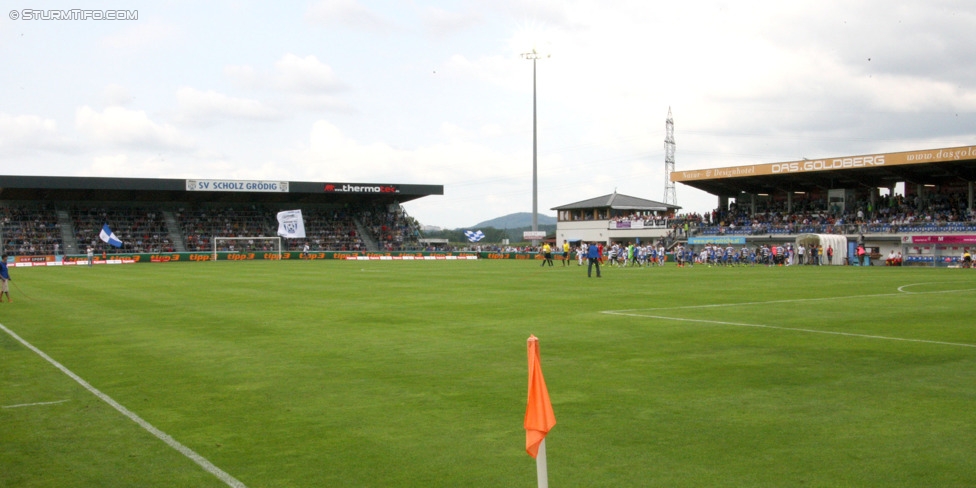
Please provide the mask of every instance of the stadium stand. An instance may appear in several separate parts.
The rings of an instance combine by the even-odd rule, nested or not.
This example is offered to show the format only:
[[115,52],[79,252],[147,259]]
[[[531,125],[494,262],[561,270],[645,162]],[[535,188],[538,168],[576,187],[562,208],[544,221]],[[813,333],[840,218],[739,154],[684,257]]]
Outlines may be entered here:
[[[0,241],[4,251],[15,256],[83,255],[89,245],[99,254],[211,252],[215,237],[276,237],[278,230],[277,213],[284,210],[302,210],[306,239],[285,239],[286,250],[300,250],[307,244],[316,251],[338,251],[421,250],[419,224],[403,210],[402,203],[432,195],[443,195],[443,186],[435,185],[316,182],[34,176],[0,175]],[[117,249],[101,241],[98,234],[106,223],[124,244]],[[227,247],[252,245],[247,240],[228,243]],[[266,240],[255,240],[254,246],[270,246]]]
[[[353,212],[343,207],[326,207],[303,209],[303,215],[305,222],[306,241],[308,241],[311,249],[316,250],[349,251],[365,251],[367,247],[356,224]],[[304,243],[295,241],[289,243],[289,250],[300,250]]]
[[[104,224],[108,223],[119,239],[125,244],[118,252],[137,253],[175,252],[175,248],[170,240],[168,228],[161,217],[161,209],[142,207],[125,207],[111,206],[87,207],[73,206],[70,210],[73,224],[75,240],[80,246],[98,248],[104,244],[99,238],[99,234]],[[116,248],[110,248],[114,252]]]
[[696,215],[680,216],[671,223],[677,229],[683,229],[686,221],[694,235],[710,236],[733,235],[775,235],[808,233],[837,234],[951,233],[976,232],[976,217],[966,208],[967,196],[960,193],[935,193],[923,201],[914,200],[910,201],[899,195],[882,197],[873,205],[867,201],[859,201],[850,212],[843,213],[828,208],[823,200],[794,202],[794,211],[788,214],[782,202],[767,202],[752,214],[732,203],[728,211],[717,210],[703,216]]
[[[12,255],[31,255],[54,254],[56,245],[59,252],[66,249],[64,242],[72,242],[81,253],[90,245],[98,254],[189,252],[208,252],[213,250],[213,237],[267,237],[277,235],[276,215],[280,208],[263,205],[219,205],[215,204],[184,206],[168,209],[164,206],[137,206],[115,203],[101,203],[92,207],[77,203],[65,206],[70,225],[61,226],[58,211],[45,205],[6,203],[0,209],[3,221],[4,251]],[[286,240],[286,250],[300,250],[307,241],[313,250],[346,251],[421,250],[419,225],[401,206],[373,205],[309,205],[302,208],[307,238]],[[98,235],[106,222],[124,245],[116,249],[101,241]],[[272,250],[267,242],[259,241],[251,250]],[[234,243],[225,243],[219,250],[233,250]],[[237,242],[236,251],[249,245]]]
[[13,255],[55,254],[64,250],[64,246],[58,216],[56,210],[44,204],[39,205],[25,203],[0,207],[0,213],[3,225],[3,253]]

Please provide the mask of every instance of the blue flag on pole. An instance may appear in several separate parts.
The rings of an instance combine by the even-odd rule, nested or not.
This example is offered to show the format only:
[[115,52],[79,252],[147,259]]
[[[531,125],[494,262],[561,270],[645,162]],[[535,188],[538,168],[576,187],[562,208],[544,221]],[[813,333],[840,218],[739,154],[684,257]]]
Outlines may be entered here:
[[111,230],[108,225],[109,224],[104,224],[99,236],[102,241],[111,245],[117,248],[121,248],[123,244]]

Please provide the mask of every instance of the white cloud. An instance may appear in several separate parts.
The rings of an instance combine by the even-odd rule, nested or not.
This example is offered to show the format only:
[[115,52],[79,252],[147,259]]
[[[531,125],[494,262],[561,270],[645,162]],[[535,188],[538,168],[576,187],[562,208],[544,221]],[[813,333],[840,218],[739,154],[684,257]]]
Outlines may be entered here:
[[194,141],[169,124],[160,124],[152,121],[144,111],[129,110],[121,107],[109,107],[99,112],[87,106],[82,106],[76,110],[75,123],[77,130],[101,143],[151,150],[162,149],[184,150],[193,147]]
[[26,115],[16,116],[0,113],[0,141],[16,141],[34,139],[47,137],[56,134],[57,129],[57,125],[55,121],[51,119],[46,119],[33,115]]
[[450,57],[439,72],[448,77],[477,80],[494,86],[498,86],[516,92],[531,88],[531,62],[512,56],[492,55],[476,59],[472,59],[460,54],[455,54]]
[[344,27],[367,30],[373,32],[381,32],[389,30],[393,25],[382,16],[374,11],[353,0],[319,0],[310,5],[305,14],[306,21],[330,27]]
[[318,60],[316,56],[310,55],[303,58],[293,54],[288,53],[275,63],[274,78],[275,85],[287,90],[304,93],[326,93],[344,89],[343,85],[336,75],[331,67]]
[[223,72],[225,76],[235,83],[243,87],[252,89],[263,88],[267,83],[267,77],[257,72],[254,67],[247,65],[229,65],[224,67]]
[[273,69],[261,70],[249,65],[225,66],[223,74],[240,87],[255,90],[272,90],[282,94],[283,103],[304,110],[332,111],[347,112],[351,111],[349,104],[335,95],[349,88],[336,74],[331,66],[322,62],[314,55],[302,57],[288,52],[274,63]]
[[335,96],[323,94],[295,94],[289,98],[289,102],[292,106],[306,110],[351,113],[355,111],[347,102]]
[[91,165],[81,173],[86,176],[136,177],[140,177],[149,174],[156,174],[173,176],[176,170],[173,163],[160,156],[147,156],[140,158],[128,153],[116,153],[114,154],[104,154],[93,156]]
[[171,25],[167,25],[145,21],[127,22],[121,22],[125,26],[117,31],[102,38],[101,43],[102,47],[124,52],[136,52],[149,48],[170,47],[181,38],[179,29]]
[[240,65],[226,66],[223,71],[226,76],[239,86],[251,89],[271,89],[307,97],[326,98],[347,88],[330,66],[322,62],[314,55],[302,57],[291,53],[287,53],[274,63],[273,70],[261,70],[249,65]]
[[56,120],[44,118],[34,115],[11,115],[0,112],[0,153],[7,154],[30,154],[39,151],[64,151],[76,149],[76,145],[67,140],[59,133]]
[[184,120],[195,121],[205,121],[223,118],[241,118],[255,120],[273,120],[282,117],[279,113],[256,100],[232,97],[210,90],[204,92],[188,87],[182,87],[177,92],[177,101],[181,116]]
[[121,154],[93,156],[92,163],[89,169],[92,176],[103,175],[123,176],[123,174],[129,170],[128,157],[125,153]]
[[427,31],[438,37],[443,37],[462,32],[475,27],[483,21],[483,17],[477,13],[464,13],[449,11],[434,7],[427,7],[423,12],[423,21]]
[[311,126],[307,147],[295,157],[302,167],[311,175],[329,175],[329,179],[355,179],[363,172],[362,168],[384,166],[392,159],[394,150],[388,146],[380,143],[372,146],[361,145],[356,141],[345,136],[336,125],[320,119]]
[[309,178],[318,179],[357,181],[377,181],[429,183],[447,178],[455,181],[460,180],[476,179],[486,173],[497,174],[510,164],[512,157],[466,139],[466,131],[447,123],[440,129],[447,138],[443,143],[404,149],[394,148],[382,142],[364,143],[345,135],[339,127],[326,120],[318,120],[311,126],[307,146],[291,156],[298,166],[304,168]]
[[117,84],[110,84],[103,89],[102,96],[104,102],[106,106],[125,106],[130,104],[134,98],[128,90],[127,88]]

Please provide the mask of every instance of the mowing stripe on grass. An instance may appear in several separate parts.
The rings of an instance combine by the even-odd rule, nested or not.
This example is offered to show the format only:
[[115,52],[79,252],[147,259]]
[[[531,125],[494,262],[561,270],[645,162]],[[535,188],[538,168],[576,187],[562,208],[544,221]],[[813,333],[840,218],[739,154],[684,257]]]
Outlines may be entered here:
[[234,488],[247,488],[243,483],[214,465],[191,449],[177,441],[167,434],[153,426],[131,411],[100,391],[42,351],[26,341],[0,323],[0,328],[13,338],[37,354],[71,378],[97,397],[105,402],[174,449],[193,461],[228,485]]
[[613,311],[603,311],[604,314],[657,319],[664,320],[701,323],[708,324],[773,329],[800,332],[824,334],[874,339],[922,343],[962,347],[976,348],[976,344],[957,343],[919,339],[914,339],[884,336],[820,330],[767,325],[720,321],[688,318],[683,318]]
[[5,409],[26,407],[37,406],[51,405],[63,403],[70,400],[64,400],[55,401],[47,402],[39,402],[26,404],[10,405],[0,407]]

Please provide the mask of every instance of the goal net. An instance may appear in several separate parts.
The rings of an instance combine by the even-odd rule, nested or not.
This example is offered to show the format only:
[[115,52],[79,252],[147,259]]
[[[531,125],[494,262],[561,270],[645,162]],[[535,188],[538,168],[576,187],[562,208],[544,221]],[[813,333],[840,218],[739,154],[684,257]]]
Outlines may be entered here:
[[282,256],[282,239],[279,235],[275,237],[215,237],[213,240],[213,260],[216,261],[218,256],[218,251],[226,252],[245,253],[255,252],[270,253],[276,253],[279,261]]

